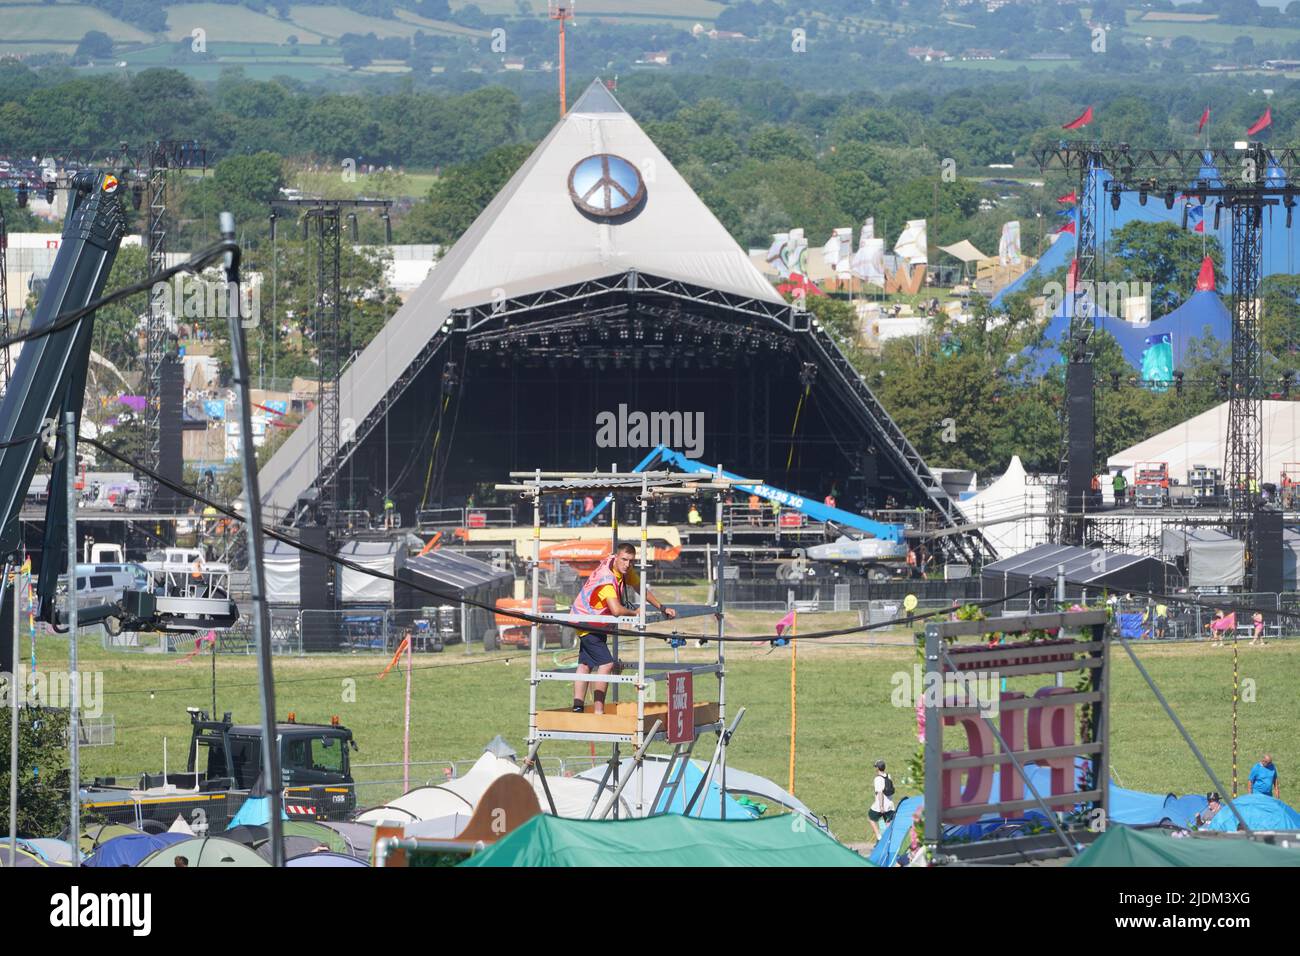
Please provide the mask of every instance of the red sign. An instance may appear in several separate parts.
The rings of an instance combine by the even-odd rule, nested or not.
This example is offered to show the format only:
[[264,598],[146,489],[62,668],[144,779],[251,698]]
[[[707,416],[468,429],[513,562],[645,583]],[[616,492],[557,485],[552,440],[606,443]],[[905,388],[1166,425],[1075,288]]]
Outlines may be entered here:
[[668,674],[668,691],[667,742],[672,744],[689,743],[694,737],[693,688],[691,671],[685,672],[672,672]]
[[468,512],[467,524],[469,528],[486,528],[486,514],[482,512]]

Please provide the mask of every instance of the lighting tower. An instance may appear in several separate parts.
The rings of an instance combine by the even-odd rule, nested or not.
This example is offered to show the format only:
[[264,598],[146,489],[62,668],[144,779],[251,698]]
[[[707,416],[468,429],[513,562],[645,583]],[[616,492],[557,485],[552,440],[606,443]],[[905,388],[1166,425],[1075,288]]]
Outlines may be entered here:
[[566,40],[565,21],[573,19],[575,10],[576,0],[548,0],[548,10],[550,19],[559,21],[559,56],[558,60],[559,74],[560,116],[563,117],[567,112],[566,87]]

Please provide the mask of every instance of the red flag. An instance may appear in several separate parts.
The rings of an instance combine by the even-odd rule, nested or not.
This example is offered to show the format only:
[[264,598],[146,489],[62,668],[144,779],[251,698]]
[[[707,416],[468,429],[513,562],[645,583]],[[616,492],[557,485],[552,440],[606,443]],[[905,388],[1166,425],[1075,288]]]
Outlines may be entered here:
[[1066,292],[1075,292],[1078,278],[1078,268],[1079,264],[1077,259],[1072,259],[1067,275],[1066,286]]
[[1066,233],[1075,234],[1075,224],[1073,220],[1068,222],[1057,231],[1057,235]]
[[1213,261],[1208,255],[1203,260],[1195,286],[1195,291],[1215,291],[1215,271]]
[[1090,105],[1081,115],[1072,121],[1064,125],[1061,129],[1068,130],[1073,130],[1081,128],[1092,122],[1093,118],[1093,110]]
[[1271,107],[1267,107],[1263,115],[1251,126],[1246,130],[1246,135],[1251,136],[1260,132],[1271,124]]
[[1207,105],[1199,121],[1197,132],[1201,132],[1209,120],[1210,116],[1210,109]]
[[1077,191],[1073,191],[1066,195],[1058,197],[1056,201],[1059,203],[1070,203],[1072,204],[1077,203]]

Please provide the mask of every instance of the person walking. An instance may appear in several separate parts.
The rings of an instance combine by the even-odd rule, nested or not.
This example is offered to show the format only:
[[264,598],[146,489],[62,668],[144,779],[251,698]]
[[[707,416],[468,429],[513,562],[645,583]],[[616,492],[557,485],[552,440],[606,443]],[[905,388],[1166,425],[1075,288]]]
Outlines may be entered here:
[[1251,646],[1266,646],[1266,642],[1264,638],[1265,625],[1263,616],[1261,612],[1257,611],[1253,613],[1252,622],[1252,638],[1250,642]]
[[892,797],[895,791],[893,782],[886,771],[886,764],[884,760],[877,760],[874,765],[876,770],[873,782],[873,800],[868,812],[868,818],[877,843],[881,840],[881,832],[878,824],[882,819],[887,827],[893,820],[896,810]]

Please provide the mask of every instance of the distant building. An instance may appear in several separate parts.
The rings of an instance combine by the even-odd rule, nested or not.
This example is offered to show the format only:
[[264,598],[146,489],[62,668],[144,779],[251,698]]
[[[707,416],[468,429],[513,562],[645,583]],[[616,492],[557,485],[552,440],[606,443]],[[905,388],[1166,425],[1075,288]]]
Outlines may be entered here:
[[636,63],[643,65],[661,65],[666,66],[671,65],[671,53],[666,51],[651,51],[643,53],[641,58]]
[[996,60],[997,56],[996,51],[990,49],[980,48],[968,48],[962,55],[961,60]]
[[953,58],[945,51],[928,47],[918,47],[909,47],[907,51],[908,56],[923,62],[931,62],[949,60]]
[[1300,60],[1290,59],[1272,59],[1263,61],[1263,68],[1271,70],[1300,70]]
[[525,67],[525,61],[521,58],[506,58],[503,62],[503,69],[507,71],[523,71]]
[[716,28],[708,31],[706,35],[712,40],[745,40],[750,39],[744,34],[739,32],[729,31],[718,31]]

